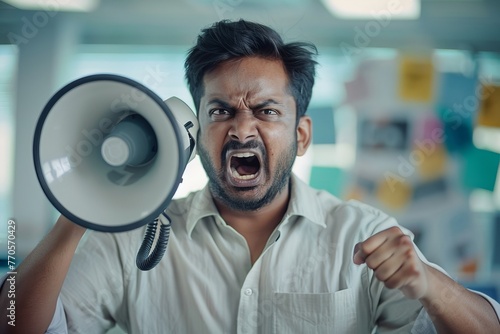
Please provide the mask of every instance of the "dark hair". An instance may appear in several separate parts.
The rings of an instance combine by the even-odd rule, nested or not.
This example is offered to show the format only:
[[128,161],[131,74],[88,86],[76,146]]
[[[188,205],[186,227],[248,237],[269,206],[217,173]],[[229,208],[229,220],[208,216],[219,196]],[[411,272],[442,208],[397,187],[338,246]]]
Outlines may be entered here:
[[236,21],[222,20],[203,30],[197,39],[196,45],[189,50],[185,63],[186,78],[197,112],[200,104],[200,100],[204,93],[203,78],[206,73],[214,69],[220,64],[225,61],[244,57],[257,56],[264,58],[282,60],[288,75],[290,92],[295,99],[297,110],[297,120],[305,114],[311,98],[315,75],[315,67],[317,63],[314,58],[317,54],[317,49],[313,44],[303,42],[285,43],[276,31],[264,25],[242,20]]

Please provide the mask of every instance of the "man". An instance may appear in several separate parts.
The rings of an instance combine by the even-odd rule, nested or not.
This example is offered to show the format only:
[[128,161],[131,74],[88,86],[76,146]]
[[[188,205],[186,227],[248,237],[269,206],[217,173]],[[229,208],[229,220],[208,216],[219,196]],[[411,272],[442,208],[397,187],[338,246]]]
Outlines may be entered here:
[[[38,333],[48,329],[52,332],[100,333],[117,324],[132,333],[369,333],[375,329],[380,333],[433,333],[435,327],[439,333],[499,333],[498,303],[463,288],[441,272],[440,268],[427,262],[412,242],[407,231],[382,212],[357,202],[344,202],[324,192],[311,189],[290,172],[296,155],[303,155],[311,142],[312,121],[305,114],[311,95],[315,70],[315,47],[302,43],[284,44],[279,35],[268,27],[245,21],[232,22],[222,21],[203,31],[186,59],[186,76],[198,113],[200,128],[198,136],[199,154],[209,178],[207,188],[171,203],[166,212],[173,222],[167,253],[158,266],[147,272],[138,271],[133,260],[144,229],[118,234],[88,232],[83,240],[84,229],[61,217],[47,236],[18,269],[16,305],[18,321],[15,328],[4,326],[1,332]],[[1,297],[3,311],[8,303],[4,287]]]

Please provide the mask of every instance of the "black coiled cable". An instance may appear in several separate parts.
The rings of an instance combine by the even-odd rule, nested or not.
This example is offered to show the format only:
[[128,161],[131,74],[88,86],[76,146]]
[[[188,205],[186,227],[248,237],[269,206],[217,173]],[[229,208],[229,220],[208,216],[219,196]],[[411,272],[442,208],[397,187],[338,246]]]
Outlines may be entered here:
[[[148,224],[143,241],[136,257],[136,264],[139,269],[145,271],[150,270],[158,264],[163,256],[166,250],[169,238],[171,223],[170,218],[164,213],[162,213],[168,221],[168,224],[161,223],[158,218],[154,221]],[[158,239],[152,252],[150,253],[155,237],[158,225],[159,222],[160,228]]]

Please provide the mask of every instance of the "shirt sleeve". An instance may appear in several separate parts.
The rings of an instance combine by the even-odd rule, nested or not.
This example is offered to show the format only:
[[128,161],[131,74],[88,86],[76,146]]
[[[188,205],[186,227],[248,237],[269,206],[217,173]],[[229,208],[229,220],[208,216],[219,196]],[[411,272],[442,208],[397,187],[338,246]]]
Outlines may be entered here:
[[[422,304],[417,300],[407,298],[400,290],[387,288],[383,283],[376,278],[374,272],[365,265],[362,265],[363,271],[362,277],[366,280],[367,294],[370,298],[371,316],[371,322],[376,328],[376,333],[381,334],[410,333],[414,332],[419,334],[428,333],[435,333],[435,329]],[[389,228],[396,226],[398,227],[413,240],[413,234],[407,229],[398,224],[396,220],[392,217],[379,210],[365,204],[351,201],[355,207],[361,209],[362,214],[358,220],[360,225],[360,234],[356,239],[361,241]]]
[[469,291],[473,292],[481,296],[487,300],[491,305],[496,314],[499,321],[500,323],[500,303],[492,298],[488,296],[483,293],[473,290],[469,289]]
[[[430,317],[422,305],[419,301],[406,298],[399,290],[385,288],[374,276],[371,270],[366,270],[366,277],[369,277],[369,294],[372,299],[372,305],[373,321],[377,326],[377,333],[398,333],[402,332],[416,334],[437,333]],[[381,211],[365,204],[355,201],[350,201],[353,205],[362,209],[368,216],[369,223],[365,224],[362,230],[364,234],[360,240],[364,240],[368,237],[393,226],[397,226],[407,235],[413,240],[413,235],[411,231],[397,223],[395,219]],[[434,263],[428,261],[416,245],[414,244],[415,249],[418,255],[423,262],[448,276],[450,276],[444,269]],[[482,296],[491,304],[500,321],[500,304],[492,298],[476,291],[469,289],[470,291]],[[454,298],[443,294],[442,298]]]
[[58,298],[54,315],[49,327],[46,332],[48,334],[68,334],[68,330],[67,325],[64,309],[60,297],[58,297]]
[[[92,231],[88,231],[84,239],[80,244],[76,252],[62,288],[60,297],[63,304],[67,322],[68,332],[73,333],[104,333],[126,317],[125,286],[127,279],[123,268],[124,256],[121,252],[117,238],[115,234]],[[134,260],[127,257],[128,263]]]

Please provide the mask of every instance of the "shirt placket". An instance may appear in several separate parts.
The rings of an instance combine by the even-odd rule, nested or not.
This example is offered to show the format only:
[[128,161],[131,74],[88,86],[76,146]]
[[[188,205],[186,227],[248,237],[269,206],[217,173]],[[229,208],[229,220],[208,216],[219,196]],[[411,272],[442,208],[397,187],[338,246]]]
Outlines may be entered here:
[[260,276],[264,257],[271,251],[272,245],[279,239],[280,233],[277,229],[272,234],[263,252],[259,258],[254,264],[248,274],[240,291],[240,300],[238,312],[237,333],[242,334],[259,333],[259,327],[262,327],[263,323],[270,314],[264,314],[264,310],[259,309],[259,296],[261,292],[259,289],[260,281]]

